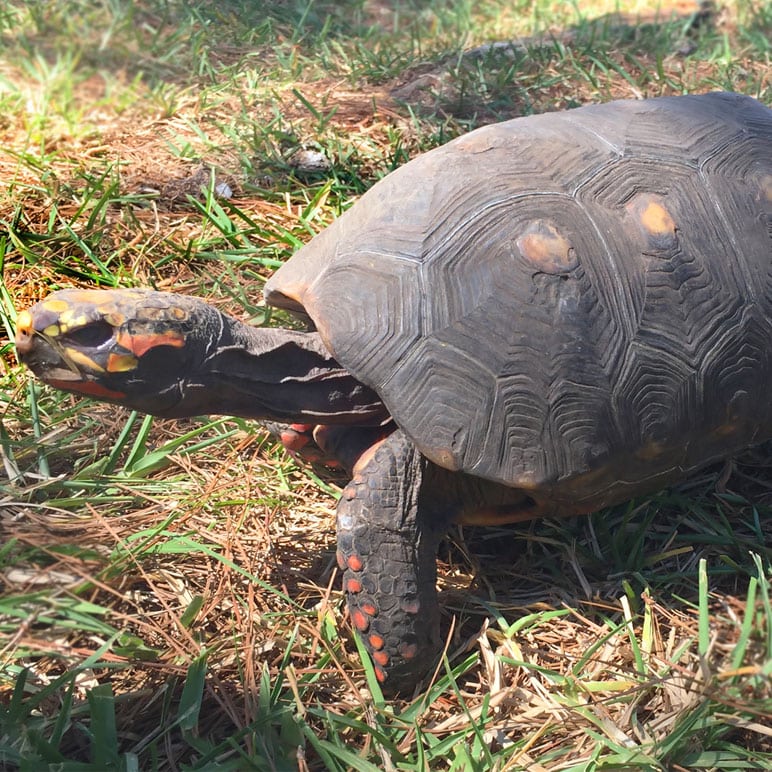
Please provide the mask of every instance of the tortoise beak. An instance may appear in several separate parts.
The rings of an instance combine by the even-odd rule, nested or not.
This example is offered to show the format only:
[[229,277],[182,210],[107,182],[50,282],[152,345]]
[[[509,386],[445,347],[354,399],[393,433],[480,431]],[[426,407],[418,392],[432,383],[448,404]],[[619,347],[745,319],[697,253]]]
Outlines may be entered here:
[[34,334],[32,314],[27,309],[18,315],[15,339],[15,347],[21,359],[32,351]]
[[25,310],[18,315],[15,339],[15,346],[19,359],[39,377],[45,381],[82,381],[82,375],[75,363],[68,358],[61,346],[57,344],[55,340],[44,332],[46,326],[45,319],[37,318],[38,325],[36,329],[36,319],[31,310]]

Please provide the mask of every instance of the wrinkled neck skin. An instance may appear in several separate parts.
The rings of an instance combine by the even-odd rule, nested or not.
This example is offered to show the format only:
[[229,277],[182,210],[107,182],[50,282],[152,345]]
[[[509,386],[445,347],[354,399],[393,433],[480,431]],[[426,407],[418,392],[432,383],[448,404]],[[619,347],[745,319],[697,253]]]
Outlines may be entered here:
[[210,320],[211,324],[221,324],[222,328],[207,336],[212,341],[203,360],[193,373],[185,374],[180,385],[182,399],[165,416],[180,417],[212,413],[283,422],[300,422],[334,424],[379,425],[388,419],[388,411],[374,391],[358,381],[332,358],[317,333],[253,327],[217,312],[218,321]]

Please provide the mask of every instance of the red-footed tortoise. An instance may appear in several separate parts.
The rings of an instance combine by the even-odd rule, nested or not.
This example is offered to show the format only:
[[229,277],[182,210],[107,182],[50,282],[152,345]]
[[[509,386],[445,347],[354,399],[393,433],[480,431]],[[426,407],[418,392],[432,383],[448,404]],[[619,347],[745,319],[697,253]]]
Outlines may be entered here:
[[772,111],[748,96],[713,94],[606,103],[483,127],[415,159],[376,184],[353,208],[296,254],[266,285],[266,302],[311,317],[315,332],[250,328],[193,298],[142,290],[60,291],[19,315],[16,345],[21,357],[40,378],[55,386],[166,417],[214,413],[337,427],[316,435],[353,470],[338,507],[339,560],[353,622],[371,653],[379,677],[392,690],[412,686],[436,659],[440,645],[435,558],[438,542],[453,522],[506,523],[539,516],[586,513],[660,488],[696,468],[772,437],[772,406],[768,392],[772,366]]

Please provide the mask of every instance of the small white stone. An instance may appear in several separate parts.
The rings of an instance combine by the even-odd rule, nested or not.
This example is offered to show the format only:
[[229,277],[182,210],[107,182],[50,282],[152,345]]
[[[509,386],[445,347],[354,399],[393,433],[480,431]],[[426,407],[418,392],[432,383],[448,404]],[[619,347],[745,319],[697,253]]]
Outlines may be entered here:
[[230,186],[227,183],[222,182],[215,184],[215,193],[219,198],[228,199],[233,198],[233,192]]
[[331,168],[331,163],[324,153],[318,150],[301,148],[293,153],[288,160],[288,164],[300,172],[311,173],[317,173],[327,171]]

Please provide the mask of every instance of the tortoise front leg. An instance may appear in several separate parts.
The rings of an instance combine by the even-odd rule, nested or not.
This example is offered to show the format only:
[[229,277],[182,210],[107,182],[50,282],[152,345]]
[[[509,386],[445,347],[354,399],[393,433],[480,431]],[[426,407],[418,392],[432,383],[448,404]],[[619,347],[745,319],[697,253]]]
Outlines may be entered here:
[[347,597],[351,619],[372,657],[378,679],[389,692],[411,689],[436,661],[441,648],[439,621],[440,614],[436,589],[436,555],[439,542],[450,525],[451,518],[427,505],[422,494],[427,470],[431,465],[401,431],[397,430],[365,452],[354,467],[353,479],[343,492],[337,511],[338,561],[343,571],[343,584]]

